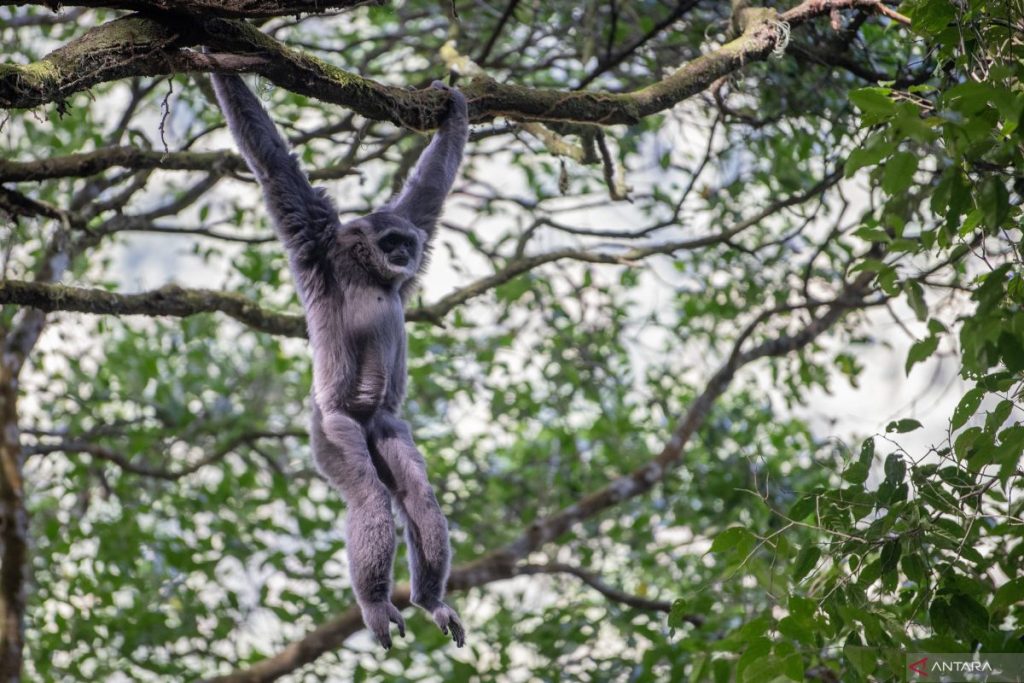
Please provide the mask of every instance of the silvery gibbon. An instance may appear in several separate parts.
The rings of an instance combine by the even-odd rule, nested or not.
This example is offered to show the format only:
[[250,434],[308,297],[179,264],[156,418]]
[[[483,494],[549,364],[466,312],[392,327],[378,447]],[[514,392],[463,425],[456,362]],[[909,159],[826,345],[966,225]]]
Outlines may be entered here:
[[305,313],[313,358],[311,445],[316,468],[346,501],[347,551],[354,590],[366,625],[385,648],[391,647],[390,622],[405,636],[404,619],[391,601],[395,532],[392,499],[404,520],[411,575],[412,602],[430,613],[437,624],[461,648],[466,636],[457,613],[443,601],[450,565],[448,526],[427,477],[425,461],[412,438],[410,427],[400,416],[406,389],[406,338],[403,307],[416,285],[446,197],[452,187],[468,137],[467,103],[461,92],[435,81],[433,87],[448,93],[449,103],[443,123],[411,172],[401,192],[374,213],[342,224],[331,200],[311,184],[260,102],[237,75],[213,74],[211,82],[237,146],[262,189],[266,205],[285,248]]

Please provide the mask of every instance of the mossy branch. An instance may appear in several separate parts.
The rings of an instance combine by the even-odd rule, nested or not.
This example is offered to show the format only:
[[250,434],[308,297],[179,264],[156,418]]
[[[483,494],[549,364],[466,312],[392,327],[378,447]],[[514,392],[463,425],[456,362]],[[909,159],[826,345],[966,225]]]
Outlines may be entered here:
[[[381,4],[381,0],[69,0],[58,4],[70,6],[119,9],[137,11],[170,11],[196,13],[208,16],[220,16],[238,18],[265,18],[279,16],[306,14],[318,14],[334,10],[341,10],[367,4]],[[0,6],[21,5],[36,5],[51,8],[59,5],[52,0],[0,0]]]
[[[31,182],[66,177],[85,178],[116,167],[137,170],[157,169],[166,170],[202,171],[221,173],[248,173],[248,168],[240,155],[227,150],[204,152],[181,151],[169,152],[126,146],[121,146],[28,161],[21,161],[0,159],[0,182]],[[341,163],[310,170],[309,177],[314,181],[334,179],[352,172],[352,163]]]
[[[185,72],[233,71],[258,73],[282,88],[348,108],[371,119],[388,121],[421,131],[437,127],[446,108],[445,95],[434,89],[411,91],[366,79],[291,49],[244,22],[220,18],[167,15],[134,15],[101,25],[35,63],[24,65],[0,65],[0,108],[28,108],[51,102],[62,104],[72,94],[101,83],[133,76],[151,76]],[[780,15],[768,8],[739,9],[735,23],[741,33],[736,39],[689,62],[658,82],[629,93],[575,92],[501,84],[482,76],[469,80],[462,88],[470,102],[471,119],[479,122],[499,116],[524,121],[571,121],[604,125],[634,123],[644,117],[663,111],[703,90],[720,77],[738,70],[747,63],[765,59],[783,40],[782,25],[795,26],[839,8],[880,9],[879,0],[810,0]],[[189,49],[203,43],[211,48],[212,54],[202,54]]]
[[61,310],[95,314],[134,315],[185,317],[207,312],[223,312],[255,330],[286,336],[302,337],[306,335],[304,316],[273,312],[238,294],[206,289],[186,289],[176,285],[168,285],[155,290],[133,294],[122,294],[101,289],[82,288],[50,283],[14,281],[0,281],[0,304],[16,304],[48,312]]

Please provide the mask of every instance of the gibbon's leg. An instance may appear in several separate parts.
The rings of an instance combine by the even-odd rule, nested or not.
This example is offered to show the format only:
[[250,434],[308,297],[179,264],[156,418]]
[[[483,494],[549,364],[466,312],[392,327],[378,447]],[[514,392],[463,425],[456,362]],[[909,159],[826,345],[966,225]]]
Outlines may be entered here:
[[[340,413],[322,413],[316,402],[312,401],[313,422],[311,432],[311,443],[315,465],[328,482],[341,493],[346,502],[346,547],[354,591],[362,611],[364,622],[384,648],[391,648],[390,622],[396,623],[400,636],[405,636],[405,624],[400,612],[391,602],[392,570],[395,547],[395,530],[389,491],[379,478],[371,459],[363,429],[358,422]],[[335,439],[328,439],[324,430],[330,430]]]
[[450,633],[457,646],[462,647],[465,641],[465,632],[457,613],[443,601],[450,565],[450,550],[447,522],[438,504],[433,490],[428,480],[424,458],[414,444],[409,426],[398,417],[380,410],[371,422],[368,432],[368,439],[371,450],[388,470],[385,479],[392,489],[405,523],[412,588],[412,602],[430,613],[444,634]]

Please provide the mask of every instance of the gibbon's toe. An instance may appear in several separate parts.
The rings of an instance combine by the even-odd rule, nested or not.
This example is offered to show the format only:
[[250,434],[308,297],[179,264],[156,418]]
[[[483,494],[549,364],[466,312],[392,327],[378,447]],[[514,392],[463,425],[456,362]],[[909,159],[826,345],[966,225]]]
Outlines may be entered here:
[[392,639],[390,633],[390,624],[395,623],[398,628],[399,635],[405,637],[405,627],[404,620],[395,606],[388,602],[378,602],[362,606],[363,619],[365,624],[374,634],[380,645],[386,649],[390,649],[392,645]]
[[461,648],[465,642],[465,631],[457,614],[453,609],[442,603],[442,605],[433,610],[432,614],[436,623],[445,635],[451,635],[451,636],[457,647]]
[[397,626],[399,636],[404,638],[406,634],[404,619],[399,610],[393,604],[388,604],[389,612],[389,620]]

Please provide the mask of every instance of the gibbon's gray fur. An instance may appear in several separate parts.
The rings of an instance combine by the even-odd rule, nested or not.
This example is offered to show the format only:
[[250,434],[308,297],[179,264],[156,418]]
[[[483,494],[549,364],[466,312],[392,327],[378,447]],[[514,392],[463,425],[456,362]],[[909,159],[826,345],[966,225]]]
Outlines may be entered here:
[[212,75],[214,89],[236,143],[263,190],[267,207],[286,250],[306,316],[313,359],[311,446],[316,467],[347,502],[347,550],[354,589],[366,624],[385,648],[391,647],[390,622],[404,635],[404,619],[391,601],[392,570],[395,542],[392,497],[404,519],[411,575],[412,602],[430,613],[439,627],[461,647],[466,635],[456,612],[442,601],[451,564],[447,523],[427,478],[425,460],[415,445],[408,424],[399,417],[406,389],[406,340],[403,306],[415,286],[446,197],[454,181],[468,136],[467,102],[461,93],[436,81],[432,86],[450,94],[449,108],[443,124],[422,155],[399,194],[378,211],[342,225],[332,202],[310,183],[261,104],[237,75]]

